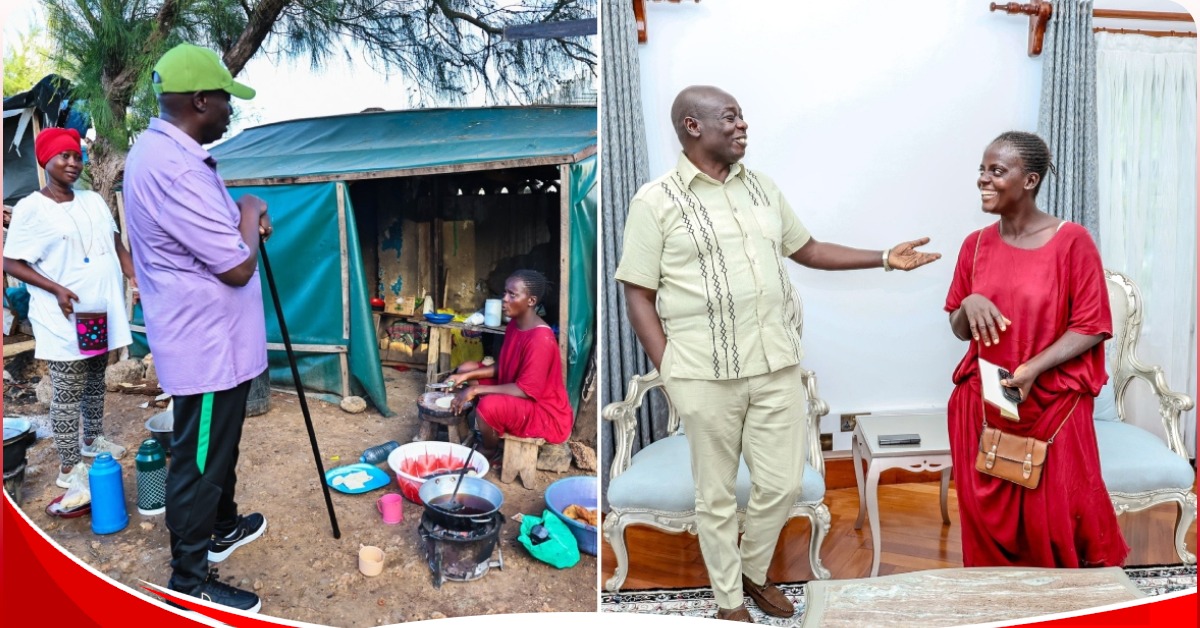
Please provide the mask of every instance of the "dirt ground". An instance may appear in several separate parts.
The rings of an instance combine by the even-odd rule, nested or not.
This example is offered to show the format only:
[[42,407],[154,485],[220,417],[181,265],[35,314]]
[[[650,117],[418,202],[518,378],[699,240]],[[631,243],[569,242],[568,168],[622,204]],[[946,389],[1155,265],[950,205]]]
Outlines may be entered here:
[[[518,513],[542,514],[545,487],[564,476],[585,474],[574,466],[565,475],[539,471],[536,488],[528,491],[518,482],[503,485],[494,469],[486,476],[506,495],[502,511],[508,519],[501,532],[502,570],[493,568],[481,579],[468,583],[448,582],[438,589],[420,551],[417,527],[423,508],[406,501],[401,524],[385,525],[374,504],[385,491],[399,492],[395,484],[357,496],[330,491],[342,537],[334,540],[297,395],[273,392],[269,413],[247,419],[242,440],[237,501],[243,513],[262,512],[269,522],[266,534],[218,565],[221,579],[231,584],[256,591],[262,599],[262,614],[331,626],[361,627],[445,617],[506,613],[596,611],[598,596],[597,558],[585,554],[575,567],[559,570],[531,557],[516,539],[520,526],[512,517]],[[143,423],[160,409],[137,407],[148,399],[140,395],[109,393],[106,400],[105,433],[108,438],[130,449],[122,463],[130,525],[118,533],[102,536],[92,534],[89,516],[70,519],[51,517],[44,510],[51,500],[65,492],[54,485],[59,460],[51,437],[39,439],[29,450],[22,508],[31,520],[68,551],[118,581],[139,592],[139,579],[165,585],[170,575],[168,537],[163,515],[143,516],[136,511],[136,473],[133,459],[140,441],[150,436]],[[417,433],[416,396],[423,390],[424,372],[384,369],[389,403],[398,416],[384,418],[372,408],[360,415],[347,414],[335,405],[309,397],[309,405],[325,469],[356,462],[365,448],[393,439],[405,444]],[[32,398],[32,382],[5,382],[5,416],[31,416],[48,412]],[[382,576],[368,578],[357,570],[357,554],[360,544],[382,547],[387,561]]]

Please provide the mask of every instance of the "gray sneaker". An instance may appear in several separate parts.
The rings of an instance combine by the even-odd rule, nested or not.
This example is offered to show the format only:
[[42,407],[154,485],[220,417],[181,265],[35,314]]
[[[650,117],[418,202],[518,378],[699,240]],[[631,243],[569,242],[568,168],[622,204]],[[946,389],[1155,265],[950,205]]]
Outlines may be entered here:
[[89,445],[85,443],[81,444],[80,452],[82,456],[89,457],[95,457],[103,453],[108,453],[115,459],[119,459],[123,457],[127,450],[125,447],[113,443],[102,436],[98,436],[93,439],[93,443]]

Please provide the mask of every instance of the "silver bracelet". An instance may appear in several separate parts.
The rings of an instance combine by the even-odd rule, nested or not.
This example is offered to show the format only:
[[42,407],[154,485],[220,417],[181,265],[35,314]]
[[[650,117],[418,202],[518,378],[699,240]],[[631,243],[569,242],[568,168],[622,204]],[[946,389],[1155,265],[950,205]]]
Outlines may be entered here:
[[885,272],[889,272],[893,270],[893,267],[890,265],[889,260],[891,250],[890,248],[883,251],[882,256],[882,261]]

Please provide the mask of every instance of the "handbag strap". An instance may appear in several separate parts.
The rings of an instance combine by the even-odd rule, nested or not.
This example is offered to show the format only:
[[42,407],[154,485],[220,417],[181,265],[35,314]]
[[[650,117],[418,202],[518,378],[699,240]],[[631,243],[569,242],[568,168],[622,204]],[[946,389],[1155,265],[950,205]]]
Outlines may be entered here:
[[[1055,438],[1070,418],[1082,397],[1082,393],[1078,393],[1071,408],[1063,420],[1056,429],[1049,439],[1046,440],[1047,444],[1052,444]],[[980,396],[981,408],[982,424],[985,431],[988,427],[988,423],[986,417],[986,404],[982,389],[982,381],[981,383],[981,398]],[[982,379],[982,374],[979,375]]]
[[[1055,438],[1070,417],[1077,406],[1083,394],[1078,394],[1071,409],[1055,431],[1047,441],[1047,444],[1052,444]],[[971,281],[974,289],[975,277],[975,271],[977,264],[978,253],[984,229],[979,229],[975,249],[973,255]],[[981,412],[983,429],[987,430],[988,424],[986,417],[986,406],[981,380],[980,385],[981,395],[980,399],[981,403]],[[976,341],[978,348],[977,354],[982,356],[982,341]],[[978,375],[982,381],[982,372]]]

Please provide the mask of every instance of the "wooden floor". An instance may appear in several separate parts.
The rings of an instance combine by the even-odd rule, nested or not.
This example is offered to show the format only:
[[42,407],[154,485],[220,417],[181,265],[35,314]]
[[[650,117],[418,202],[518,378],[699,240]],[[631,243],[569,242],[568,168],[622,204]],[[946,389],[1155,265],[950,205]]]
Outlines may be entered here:
[[[942,525],[937,483],[888,484],[879,487],[882,550],[880,575],[962,566],[957,500],[952,486],[949,499],[951,525]],[[708,586],[708,581],[696,537],[687,534],[671,535],[642,526],[632,526],[626,529],[626,543],[630,550],[630,570],[622,590]],[[836,580],[869,576],[873,550],[867,521],[859,531],[853,528],[859,507],[856,488],[843,488],[826,492],[826,503],[832,514],[831,528],[822,548],[823,563]],[[1171,504],[1119,517],[1125,537],[1132,550],[1126,565],[1178,564],[1180,560],[1174,550],[1174,527],[1177,507]],[[808,520],[794,520],[784,529],[768,575],[776,583],[813,580],[808,558],[809,534]],[[615,558],[609,545],[602,540],[602,587],[615,569]],[[1196,551],[1196,527],[1194,522],[1187,537],[1190,550]]]

